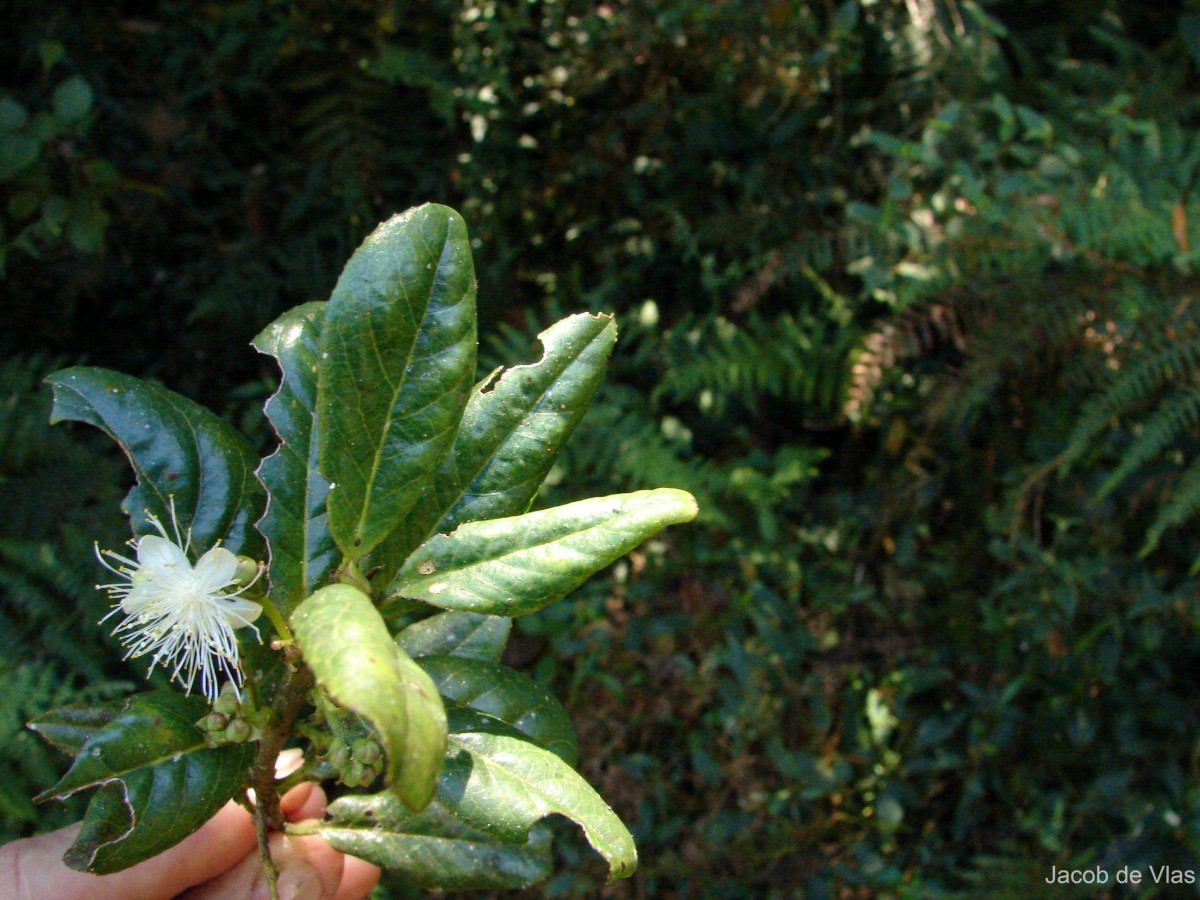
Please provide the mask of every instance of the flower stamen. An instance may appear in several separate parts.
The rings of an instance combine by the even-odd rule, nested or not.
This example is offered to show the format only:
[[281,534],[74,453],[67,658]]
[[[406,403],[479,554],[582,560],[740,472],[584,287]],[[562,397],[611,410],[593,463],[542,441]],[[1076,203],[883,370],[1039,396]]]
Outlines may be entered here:
[[150,673],[158,666],[171,667],[171,679],[182,685],[189,694],[199,676],[200,690],[210,702],[215,701],[223,679],[233,683],[235,694],[242,680],[235,629],[248,626],[261,639],[254,622],[262,611],[262,606],[240,595],[255,582],[239,585],[236,578],[237,556],[219,545],[209,549],[192,565],[188,557],[192,533],[180,534],[173,498],[169,498],[173,541],[160,520],[147,511],[147,518],[157,531],[130,542],[137,560],[94,547],[99,563],[123,581],[96,586],[117,602],[101,622],[120,612],[125,616],[112,632],[126,648],[125,659],[151,654]]

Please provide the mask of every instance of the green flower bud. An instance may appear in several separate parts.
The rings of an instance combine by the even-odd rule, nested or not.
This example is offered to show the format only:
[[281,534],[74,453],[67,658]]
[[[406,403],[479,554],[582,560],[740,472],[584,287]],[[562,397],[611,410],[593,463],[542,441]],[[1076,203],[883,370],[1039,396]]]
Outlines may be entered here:
[[377,770],[372,765],[364,765],[362,771],[362,778],[360,786],[368,786],[379,776]]
[[231,691],[223,691],[213,703],[213,710],[228,716],[232,716],[237,713],[240,703],[236,695]]
[[229,716],[221,712],[214,711],[203,719],[201,726],[204,730],[214,733],[221,732],[226,728],[230,721]]
[[233,719],[226,728],[224,734],[226,740],[232,743],[241,743],[246,741],[251,735],[251,727],[245,720],[239,719]]
[[363,776],[365,767],[358,760],[353,760],[349,765],[342,777],[343,783],[349,787],[357,787],[364,784]]
[[327,758],[331,766],[340,772],[345,770],[351,759],[351,753],[350,749],[341,738],[335,738],[330,746]]
[[237,558],[237,566],[234,573],[234,582],[240,586],[244,587],[249,585],[256,581],[259,576],[260,568],[258,561],[246,556],[239,555]]
[[353,757],[367,766],[374,765],[382,756],[382,749],[376,741],[370,738],[364,738],[356,742],[353,749]]

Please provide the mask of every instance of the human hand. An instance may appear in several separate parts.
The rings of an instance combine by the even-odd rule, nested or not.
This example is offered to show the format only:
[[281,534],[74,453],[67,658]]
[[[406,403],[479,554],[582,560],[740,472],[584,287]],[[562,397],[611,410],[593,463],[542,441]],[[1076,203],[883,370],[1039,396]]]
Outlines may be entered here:
[[[195,833],[160,855],[113,875],[98,876],[67,869],[61,857],[74,840],[80,824],[0,847],[0,896],[17,900],[165,900],[267,900],[269,894],[259,858],[253,820],[244,808],[231,801]],[[336,851],[320,837],[271,836],[271,852],[279,871],[279,889],[282,900],[363,900],[379,880],[380,870],[374,865]],[[307,782],[296,787],[282,798],[281,810],[291,822],[322,818],[327,800],[321,787]]]

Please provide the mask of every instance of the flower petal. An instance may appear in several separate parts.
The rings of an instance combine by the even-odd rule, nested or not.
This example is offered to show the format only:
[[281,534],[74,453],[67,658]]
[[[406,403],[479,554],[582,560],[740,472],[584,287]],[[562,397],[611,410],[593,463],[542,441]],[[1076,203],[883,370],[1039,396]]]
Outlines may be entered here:
[[227,596],[221,604],[221,608],[230,626],[234,629],[248,625],[255,621],[262,614],[262,606],[255,602],[241,597]]
[[177,567],[185,566],[190,569],[190,564],[182,549],[177,545],[165,538],[155,535],[145,535],[137,541],[136,550],[139,566],[143,569]]
[[215,593],[230,585],[233,581],[238,564],[236,555],[223,547],[214,547],[202,555],[196,564],[195,571],[197,582],[205,593]]

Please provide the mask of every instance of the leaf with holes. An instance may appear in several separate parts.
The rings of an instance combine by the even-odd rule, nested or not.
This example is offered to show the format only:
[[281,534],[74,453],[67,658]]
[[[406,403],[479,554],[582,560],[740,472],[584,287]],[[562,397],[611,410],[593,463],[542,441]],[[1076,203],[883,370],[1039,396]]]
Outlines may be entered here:
[[395,533],[387,539],[371,562],[382,565],[384,583],[410,553],[435,532],[447,533],[463,522],[518,515],[526,511],[562,447],[582,418],[604,378],[606,363],[616,339],[616,326],[611,317],[582,314],[566,318],[538,335],[544,356],[534,364],[517,366],[486,378],[473,389],[453,444],[434,481]]
[[448,754],[438,788],[438,801],[459,820],[504,842],[524,843],[533,824],[553,813],[563,815],[579,824],[592,847],[609,863],[610,880],[630,876],[637,867],[637,854],[631,835],[610,807],[581,776],[556,755],[530,742],[523,734],[496,719],[457,706],[449,711],[450,729]]
[[552,869],[550,829],[542,824],[532,827],[527,841],[519,844],[501,843],[455,819],[435,802],[420,813],[410,813],[390,792],[367,796],[346,796],[332,803],[327,810],[331,821],[320,824],[320,834],[336,849],[396,872],[417,888],[452,890],[498,890],[526,888],[550,876]]
[[436,535],[410,556],[388,589],[388,596],[421,599],[438,607],[499,615],[519,616],[539,610],[564,597],[601,569],[620,558],[663,527],[692,520],[698,511],[692,495],[675,489],[660,489],[591,499],[511,518],[464,524],[450,535]]

